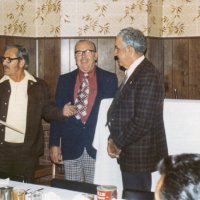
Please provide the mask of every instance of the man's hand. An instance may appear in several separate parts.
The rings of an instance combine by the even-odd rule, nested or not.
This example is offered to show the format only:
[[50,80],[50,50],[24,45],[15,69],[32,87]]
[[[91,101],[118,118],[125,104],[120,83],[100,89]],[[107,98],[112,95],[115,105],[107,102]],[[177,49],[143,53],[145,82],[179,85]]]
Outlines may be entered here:
[[63,108],[63,116],[68,117],[72,116],[76,114],[76,109],[74,105],[73,104],[72,106],[70,101],[69,103],[65,104]]
[[53,162],[59,164],[62,160],[61,150],[59,146],[53,146],[51,147],[50,148],[50,157],[52,161]]
[[121,153],[121,150],[118,148],[117,147],[114,143],[112,139],[109,139],[108,142],[107,149],[108,155],[112,158],[119,158],[119,154]]

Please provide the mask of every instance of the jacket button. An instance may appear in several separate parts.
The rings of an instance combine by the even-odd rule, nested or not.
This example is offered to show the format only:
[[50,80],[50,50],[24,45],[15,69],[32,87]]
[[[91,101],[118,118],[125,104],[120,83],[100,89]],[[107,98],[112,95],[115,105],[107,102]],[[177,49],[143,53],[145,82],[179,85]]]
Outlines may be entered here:
[[7,105],[7,102],[6,102],[3,104]]
[[5,118],[5,116],[1,116],[4,118]]
[[0,144],[2,145],[3,143],[2,141]]

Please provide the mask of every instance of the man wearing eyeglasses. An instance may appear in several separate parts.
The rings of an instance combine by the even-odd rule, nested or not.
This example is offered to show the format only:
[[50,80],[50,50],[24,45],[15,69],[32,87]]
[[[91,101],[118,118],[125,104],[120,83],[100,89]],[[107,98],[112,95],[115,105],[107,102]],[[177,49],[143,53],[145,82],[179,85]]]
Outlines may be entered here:
[[[64,122],[54,122],[51,124],[50,141],[50,155],[53,162],[58,163],[61,150],[64,162],[65,178],[69,180],[82,181],[90,183],[93,183],[96,152],[92,145],[94,135],[95,131],[99,106],[102,99],[113,97],[117,88],[117,78],[115,74],[104,70],[96,66],[96,62],[98,57],[95,45],[92,41],[86,40],[79,40],[75,46],[75,58],[78,69],[66,74],[60,76],[59,79],[56,94],[56,102],[58,107],[62,107],[66,102],[70,106],[75,106],[77,111],[76,115],[70,117]],[[60,138],[62,142],[61,149],[59,148]],[[79,103],[81,99],[83,103]]]
[[66,107],[59,109],[53,106],[50,101],[48,87],[44,81],[32,75],[26,70],[29,64],[29,53],[24,47],[17,45],[5,46],[4,55],[0,58],[3,66],[4,75],[0,80],[0,155],[0,174],[3,173],[9,176],[20,177],[29,182],[32,182],[35,169],[38,163],[38,159],[43,153],[43,139],[41,119],[43,118],[48,121],[55,119],[65,120],[64,116],[70,116],[70,111],[72,115],[74,110],[65,109]]

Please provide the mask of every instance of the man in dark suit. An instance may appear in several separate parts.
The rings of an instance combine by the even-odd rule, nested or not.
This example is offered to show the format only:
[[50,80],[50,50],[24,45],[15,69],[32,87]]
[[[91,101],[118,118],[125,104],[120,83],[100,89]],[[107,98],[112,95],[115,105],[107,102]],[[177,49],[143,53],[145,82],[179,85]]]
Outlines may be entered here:
[[[96,66],[97,56],[96,48],[94,43],[88,40],[80,40],[75,46],[75,58],[78,69],[66,74],[60,76],[59,79],[56,94],[56,105],[62,108],[65,103],[68,103],[69,112],[68,115],[73,115],[63,122],[56,121],[51,124],[50,145],[50,155],[53,162],[59,162],[60,149],[59,144],[61,137],[62,141],[61,148],[65,171],[65,178],[69,180],[83,181],[93,183],[96,152],[92,145],[94,135],[95,131],[99,107],[101,100],[105,98],[112,98],[117,90],[117,78],[115,74],[104,70]],[[82,114],[79,108],[81,105],[77,103],[78,97],[83,98],[79,94],[79,89],[82,84],[82,80],[84,82],[84,86],[82,88],[89,84],[89,88],[85,90],[83,96],[88,99],[82,103],[88,103],[82,107],[84,112]],[[84,78],[89,76],[88,78],[85,84]],[[89,97],[88,94],[88,89],[89,91]]]
[[110,135],[108,141],[108,154],[113,158],[117,158],[121,168],[123,184],[123,189],[133,189],[151,191],[151,172],[155,171],[158,161],[162,158],[168,155],[163,118],[163,108],[164,94],[163,83],[161,80],[161,76],[153,65],[144,55],[147,45],[146,38],[141,31],[131,28],[125,28],[117,35],[115,43],[115,55],[118,60],[119,65],[125,68],[125,79],[119,88],[113,101],[108,111],[107,118],[107,123],[110,131]]

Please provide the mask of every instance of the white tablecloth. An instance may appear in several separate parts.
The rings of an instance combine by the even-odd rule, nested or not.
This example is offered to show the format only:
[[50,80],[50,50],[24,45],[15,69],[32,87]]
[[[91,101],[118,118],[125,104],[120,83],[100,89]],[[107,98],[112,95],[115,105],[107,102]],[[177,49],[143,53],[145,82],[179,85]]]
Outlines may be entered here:
[[[200,153],[200,100],[185,100],[169,99],[165,99],[164,104],[164,120],[167,140],[168,146],[169,154],[190,153]],[[121,191],[122,187],[122,183],[120,170],[118,165],[115,159],[111,159],[107,154],[107,140],[109,133],[108,129],[105,125],[106,123],[106,119],[107,111],[111,103],[112,99],[104,99],[101,103],[99,113],[97,125],[94,140],[94,146],[97,150],[97,154],[95,174],[95,184],[112,184],[117,186]],[[157,181],[160,175],[156,172],[152,174],[152,191],[155,191],[155,186]]]

